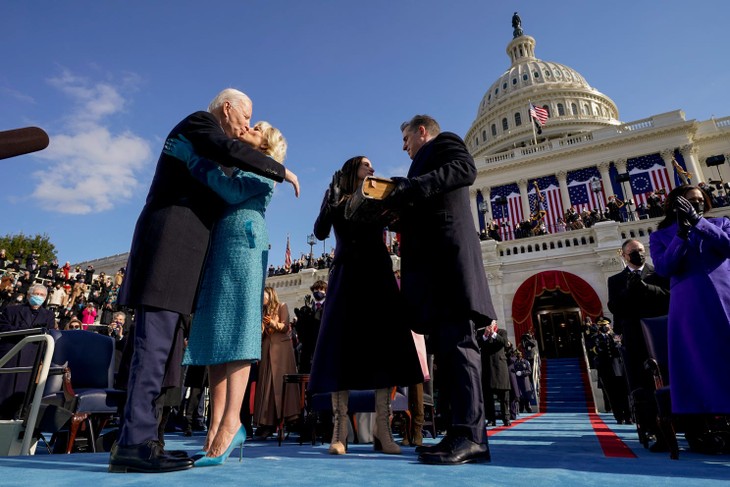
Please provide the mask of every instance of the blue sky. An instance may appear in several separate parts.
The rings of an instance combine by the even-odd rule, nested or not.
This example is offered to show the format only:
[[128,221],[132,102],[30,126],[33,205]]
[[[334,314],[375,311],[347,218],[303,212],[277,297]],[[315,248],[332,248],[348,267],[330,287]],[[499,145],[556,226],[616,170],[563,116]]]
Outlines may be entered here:
[[165,136],[178,121],[193,111],[204,109],[216,93],[227,86],[243,90],[254,100],[253,120],[266,120],[281,129],[290,144],[286,165],[299,176],[303,194],[296,200],[289,185],[278,185],[267,215],[272,248],[270,264],[283,264],[286,238],[290,234],[293,256],[310,251],[305,238],[310,233],[331,174],[350,156],[367,155],[380,176],[404,175],[411,161],[401,149],[399,124],[417,112],[436,116],[443,129],[464,135],[472,123],[484,92],[510,65],[505,49],[512,36],[511,15],[519,10],[524,32],[537,40],[536,57],[572,67],[617,104],[621,121],[631,121],[678,109],[697,120],[730,115],[730,70],[726,50],[730,3],[723,0],[688,2],[683,0],[590,2],[379,0],[360,2],[343,0],[157,1],[101,2],[97,0],[64,2],[40,0],[31,2],[3,2],[0,9],[0,130],[36,125],[48,131],[52,142],[45,151],[1,161],[0,235],[48,233],[62,261],[77,262],[127,251]]

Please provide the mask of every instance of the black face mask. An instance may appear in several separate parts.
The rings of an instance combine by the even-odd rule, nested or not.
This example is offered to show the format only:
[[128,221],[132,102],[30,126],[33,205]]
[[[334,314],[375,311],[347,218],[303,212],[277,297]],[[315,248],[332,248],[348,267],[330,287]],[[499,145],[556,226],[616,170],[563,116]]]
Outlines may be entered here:
[[326,294],[324,292],[318,291],[314,291],[313,294],[314,299],[318,301],[320,301],[325,298]]
[[633,265],[639,267],[643,266],[646,260],[645,254],[637,250],[633,250],[629,255],[629,262]]
[[603,333],[608,333],[609,329],[609,327],[604,325],[600,327],[600,331]]

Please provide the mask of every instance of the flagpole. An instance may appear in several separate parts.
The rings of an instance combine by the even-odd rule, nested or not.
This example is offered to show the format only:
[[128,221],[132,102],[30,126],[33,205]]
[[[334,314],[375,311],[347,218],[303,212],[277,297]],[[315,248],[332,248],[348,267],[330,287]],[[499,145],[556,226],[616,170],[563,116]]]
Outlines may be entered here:
[[532,105],[531,100],[528,100],[529,105],[528,110],[528,115],[530,120],[533,133],[533,139],[534,145],[537,145],[536,136],[535,125],[535,121],[531,114],[530,115],[530,110],[532,110]]

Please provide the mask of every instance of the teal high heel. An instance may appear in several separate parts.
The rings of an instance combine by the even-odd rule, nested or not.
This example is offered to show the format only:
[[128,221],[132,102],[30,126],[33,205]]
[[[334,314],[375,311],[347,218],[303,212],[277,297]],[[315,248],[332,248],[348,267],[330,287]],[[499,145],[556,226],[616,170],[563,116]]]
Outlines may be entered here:
[[243,447],[246,437],[246,431],[243,424],[233,438],[228,448],[222,455],[215,457],[204,456],[198,459],[194,463],[194,467],[201,467],[222,465],[228,458],[234,449],[237,447],[239,448],[239,462],[242,461]]

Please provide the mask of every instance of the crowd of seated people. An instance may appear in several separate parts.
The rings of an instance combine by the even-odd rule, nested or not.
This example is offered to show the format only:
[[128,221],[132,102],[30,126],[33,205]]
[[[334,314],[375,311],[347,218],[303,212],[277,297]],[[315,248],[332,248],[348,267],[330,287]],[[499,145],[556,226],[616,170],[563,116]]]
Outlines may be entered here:
[[0,249],[0,309],[24,303],[27,299],[27,293],[30,286],[36,283],[44,285],[47,290],[47,298],[42,307],[54,312],[57,329],[67,329],[72,320],[81,321],[81,328],[112,335],[112,331],[109,327],[112,323],[116,312],[121,311],[117,305],[117,294],[123,279],[124,269],[120,269],[115,276],[108,276],[103,272],[96,275],[94,268],[90,264],[85,270],[78,267],[71,269],[70,262],[60,267],[57,260],[38,262],[38,254],[32,250],[26,258],[23,251],[19,251],[11,260],[4,249]]

